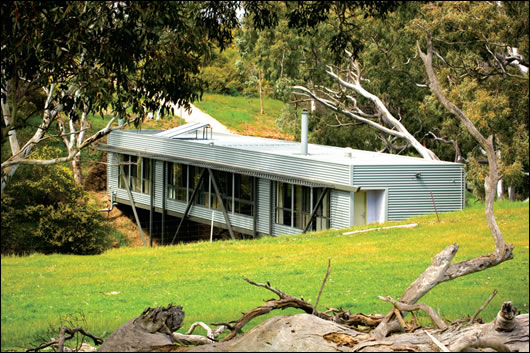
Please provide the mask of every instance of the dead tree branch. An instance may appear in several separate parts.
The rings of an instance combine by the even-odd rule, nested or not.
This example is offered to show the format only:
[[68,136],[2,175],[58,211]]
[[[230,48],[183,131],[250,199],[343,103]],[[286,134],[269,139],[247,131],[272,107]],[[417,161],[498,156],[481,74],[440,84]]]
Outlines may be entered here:
[[469,321],[469,325],[473,324],[474,321],[480,312],[487,306],[497,293],[497,292],[496,288],[493,292],[480,308],[476,311]]
[[[401,302],[399,302],[388,296],[384,297],[378,296],[380,300],[392,303],[396,311],[404,311],[409,312],[414,311],[421,310],[428,314],[432,320],[439,329],[445,329],[448,327],[445,323],[441,318],[433,309],[433,308],[423,303],[417,303],[413,305],[406,304]],[[403,319],[401,318],[400,322],[403,328],[406,328],[404,322],[405,321],[401,322]],[[399,318],[400,313],[395,313]]]
[[26,349],[26,352],[37,352],[49,346],[58,345],[58,352],[64,352],[64,347],[65,341],[72,339],[77,333],[81,334],[92,339],[95,345],[99,345],[103,343],[103,339],[97,337],[90,333],[85,331],[82,327],[70,328],[64,326],[59,329],[59,336],[57,339],[53,338],[48,342],[44,343],[39,346],[34,348]]
[[326,274],[321,285],[321,287],[317,296],[313,310],[313,314],[315,314],[320,298],[322,292],[326,281],[331,271],[330,268],[330,264],[331,262],[329,258],[328,260],[328,265],[327,269]]

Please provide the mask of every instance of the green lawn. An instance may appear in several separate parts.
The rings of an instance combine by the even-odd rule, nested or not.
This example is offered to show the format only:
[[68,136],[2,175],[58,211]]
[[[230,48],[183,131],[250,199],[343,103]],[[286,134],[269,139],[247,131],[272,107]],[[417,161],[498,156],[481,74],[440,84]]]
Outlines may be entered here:
[[277,127],[276,120],[280,115],[282,110],[286,104],[281,101],[266,97],[263,99],[264,111],[261,115],[259,98],[239,96],[233,96],[214,94],[204,94],[202,100],[192,103],[204,112],[210,115],[227,127],[243,135],[288,139],[291,137]]
[[[404,290],[430,264],[432,257],[446,246],[455,242],[461,245],[455,261],[489,253],[495,248],[486,224],[483,209],[477,205],[465,211],[441,214],[439,224],[434,215],[415,218],[402,223],[415,222],[420,224],[416,229],[396,229],[343,236],[344,229],[303,235],[266,237],[256,240],[205,242],[155,248],[124,248],[111,250],[99,256],[34,255],[27,257],[1,257],[1,350],[20,350],[39,343],[34,337],[45,335],[50,325],[58,328],[64,315],[83,313],[86,319],[85,327],[94,334],[107,336],[129,319],[140,314],[146,307],[165,306],[170,303],[182,305],[186,315],[182,332],[194,321],[225,322],[238,319],[243,311],[247,311],[275,296],[266,290],[249,285],[240,278],[244,276],[258,282],[270,282],[272,286],[314,303],[330,258],[332,271],[320,300],[319,309],[342,307],[353,312],[386,313],[390,308],[389,304],[379,301],[376,296],[387,294],[397,299]],[[496,203],[496,217],[507,242],[515,245],[514,259],[491,269],[441,284],[420,301],[439,309],[444,318],[450,320],[473,314],[496,288],[499,292],[480,316],[486,321],[492,320],[503,301],[511,300],[521,312],[528,312],[529,298],[529,203]],[[245,330],[266,318],[249,322]],[[290,310],[269,315],[297,312]]]

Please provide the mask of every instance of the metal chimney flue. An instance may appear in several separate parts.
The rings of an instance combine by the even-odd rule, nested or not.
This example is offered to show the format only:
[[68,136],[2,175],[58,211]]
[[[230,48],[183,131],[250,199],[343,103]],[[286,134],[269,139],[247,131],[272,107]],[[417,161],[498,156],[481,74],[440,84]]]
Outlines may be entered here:
[[307,155],[308,153],[308,119],[309,115],[308,111],[304,109],[301,114],[301,154],[303,155]]

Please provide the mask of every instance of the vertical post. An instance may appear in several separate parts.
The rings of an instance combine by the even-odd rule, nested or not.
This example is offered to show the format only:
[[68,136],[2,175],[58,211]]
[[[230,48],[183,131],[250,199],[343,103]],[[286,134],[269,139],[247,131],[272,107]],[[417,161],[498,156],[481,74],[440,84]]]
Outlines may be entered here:
[[213,209],[212,211],[211,223],[210,236],[210,244],[213,240],[213,236],[214,220],[214,215],[215,213]]
[[166,186],[167,174],[167,162],[163,160],[163,169],[162,190],[162,216],[161,225],[162,229],[161,234],[161,244],[164,245],[165,227],[166,205],[166,192],[167,184]]
[[257,225],[258,209],[258,205],[257,184],[257,177],[253,177],[253,227],[253,237],[257,237]]
[[154,170],[155,166],[155,162],[153,159],[149,159],[150,169],[151,184],[150,193],[151,191],[150,200],[150,205],[149,224],[150,246],[151,248],[153,245],[153,227],[154,205],[154,192],[155,180],[154,176],[155,176]]
[[273,219],[275,216],[275,212],[274,193],[275,183],[271,180],[270,179],[269,188],[270,186],[269,193],[269,235],[272,235],[272,231]]

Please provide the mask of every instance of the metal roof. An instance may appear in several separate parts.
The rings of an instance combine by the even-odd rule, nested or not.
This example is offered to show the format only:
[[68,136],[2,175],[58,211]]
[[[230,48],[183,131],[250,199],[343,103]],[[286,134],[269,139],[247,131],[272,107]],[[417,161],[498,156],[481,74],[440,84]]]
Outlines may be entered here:
[[[203,126],[208,124],[193,123],[165,131],[155,130],[151,132],[152,136],[161,137],[178,136],[178,139],[184,139],[190,143],[207,144],[211,146],[252,151],[283,156],[289,156],[302,159],[306,159],[346,165],[437,165],[448,164],[453,165],[457,163],[438,160],[429,160],[419,157],[408,156],[346,148],[314,144],[308,144],[308,155],[302,155],[300,151],[300,142],[259,137],[220,133],[212,133],[208,138],[202,139],[197,139],[192,126],[186,129],[190,130],[176,130],[179,135],[171,135],[170,131],[184,127],[188,125]],[[116,130],[115,133],[137,133],[133,130]]]
[[156,136],[164,137],[173,138],[194,132],[202,128],[208,128],[211,126],[207,123],[200,123],[196,122],[194,123],[190,123],[179,126],[178,127],[167,130],[154,134]]

